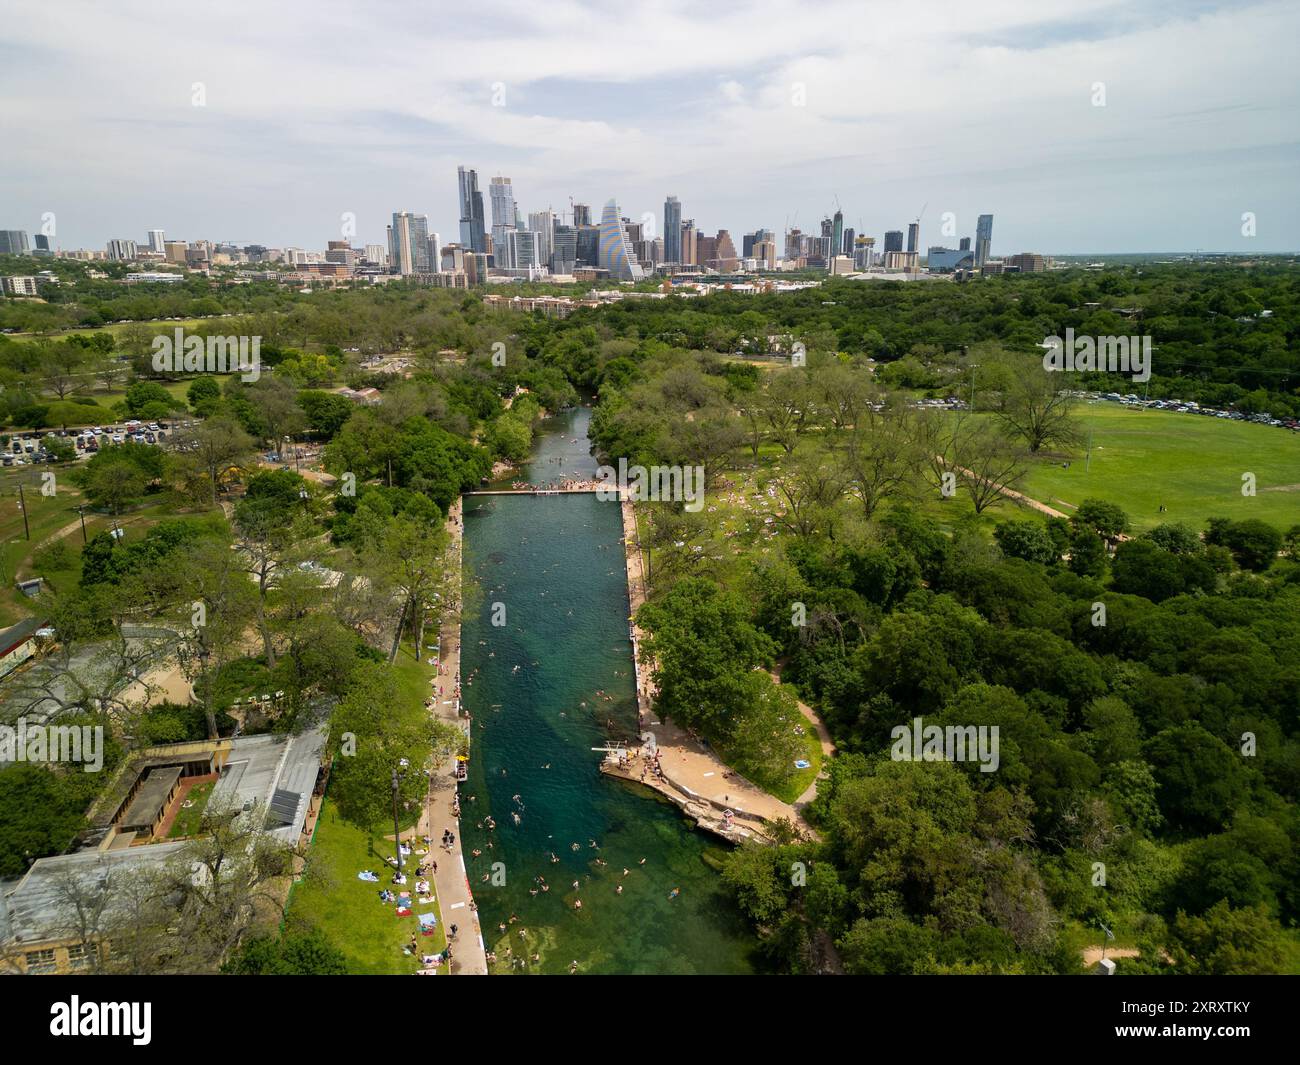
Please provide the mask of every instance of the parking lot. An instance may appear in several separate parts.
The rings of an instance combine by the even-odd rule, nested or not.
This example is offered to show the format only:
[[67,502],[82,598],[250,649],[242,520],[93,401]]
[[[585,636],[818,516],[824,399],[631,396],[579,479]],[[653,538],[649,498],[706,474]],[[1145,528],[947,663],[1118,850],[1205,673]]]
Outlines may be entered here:
[[0,462],[6,467],[53,462],[55,458],[48,447],[48,442],[57,439],[67,440],[74,446],[78,460],[88,457],[103,448],[122,444],[128,441],[141,444],[159,446],[165,444],[179,430],[192,426],[194,422],[169,420],[148,422],[132,419],[119,424],[72,429],[24,431],[8,434],[8,442],[0,453]]

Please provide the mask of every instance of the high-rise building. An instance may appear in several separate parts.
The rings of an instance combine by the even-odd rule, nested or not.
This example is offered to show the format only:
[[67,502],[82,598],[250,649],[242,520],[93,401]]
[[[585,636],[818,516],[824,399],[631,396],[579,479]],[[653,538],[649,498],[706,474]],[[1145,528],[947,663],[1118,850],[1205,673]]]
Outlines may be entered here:
[[430,252],[427,216],[417,216],[407,212],[394,212],[389,230],[389,264],[392,271],[400,275],[425,274],[434,272],[430,265]]
[[600,260],[600,227],[584,224],[575,227],[575,262],[591,267],[598,267]]
[[831,237],[831,255],[838,255],[844,246],[844,236],[843,215],[841,210],[837,209],[833,217],[833,221]]
[[33,239],[35,244],[34,251],[36,255],[48,255],[51,251],[49,237],[44,234],[36,234]]
[[971,237],[961,237],[959,245],[959,250],[966,251],[971,251]]
[[551,254],[548,265],[553,274],[572,274],[577,257],[577,229],[569,225],[558,224],[554,229]]
[[427,272],[432,273],[441,273],[441,238],[439,232],[428,233],[427,240],[428,251],[427,256]]
[[714,239],[714,265],[716,269],[723,271],[731,271],[736,269],[738,264],[736,249],[728,231],[721,228]]
[[539,256],[540,236],[536,231],[513,228],[507,231],[506,254],[507,264],[496,263],[499,268],[506,264],[509,269],[523,271],[536,271],[544,264]]
[[891,252],[901,252],[903,249],[903,231],[886,231],[884,235],[884,246],[883,250],[886,255]]
[[509,255],[509,232],[517,228],[517,209],[510,178],[499,176],[491,179],[489,188],[492,222],[493,253],[498,267],[507,266]]
[[165,253],[165,247],[164,230],[160,229],[152,229],[148,231],[148,241],[149,249],[154,252],[161,253]]
[[776,253],[776,243],[772,240],[760,240],[755,241],[752,247],[752,257],[759,260],[760,268],[765,268],[769,270],[775,269]]
[[975,265],[980,268],[989,260],[991,253],[991,241],[993,222],[993,215],[989,214],[978,215],[975,245]]
[[670,195],[665,201],[663,210],[664,262],[675,263],[682,263],[682,239],[681,206],[677,197]]
[[124,239],[113,239],[107,243],[107,255],[110,260],[121,261],[135,260],[137,253],[136,241]]
[[1047,269],[1045,257],[1040,254],[1027,252],[1004,257],[1004,268],[1017,270],[1022,273],[1032,273],[1043,272]]
[[548,266],[553,249],[553,237],[556,219],[554,214],[549,208],[542,211],[529,213],[527,229],[538,234],[538,266]]
[[376,265],[383,266],[387,264],[388,257],[384,246],[379,244],[366,244],[364,257],[367,262]]
[[698,235],[693,218],[682,222],[681,235],[680,263],[685,264],[696,264],[700,261],[698,255]]
[[591,217],[591,209],[589,205],[581,204],[573,204],[573,226],[578,227],[592,225]]
[[909,224],[907,232],[907,252],[912,253],[919,252],[919,221]]
[[852,257],[854,250],[854,243],[856,235],[855,230],[851,227],[845,229],[841,246],[837,254],[841,254]]
[[458,170],[460,210],[460,240],[463,247],[469,251],[485,253],[487,247],[483,198],[478,186],[478,176],[475,170],[460,166]]
[[25,255],[29,253],[28,237],[26,231],[18,230],[8,231],[0,230],[0,254]]
[[644,275],[630,248],[616,201],[612,198],[605,204],[600,225],[599,266],[608,271],[611,279],[640,281]]

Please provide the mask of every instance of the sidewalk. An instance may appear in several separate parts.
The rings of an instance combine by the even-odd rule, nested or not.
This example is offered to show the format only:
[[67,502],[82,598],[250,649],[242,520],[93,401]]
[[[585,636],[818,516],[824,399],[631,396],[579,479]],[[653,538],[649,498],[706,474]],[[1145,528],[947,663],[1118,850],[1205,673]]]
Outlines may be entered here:
[[[428,858],[438,864],[434,880],[444,932],[450,937],[450,924],[457,924],[458,932],[452,944],[451,974],[486,975],[488,971],[484,944],[462,853],[460,821],[451,814],[457,787],[454,762],[439,768],[432,777],[424,811],[418,824],[418,834],[432,838]],[[431,695],[434,701],[432,713],[468,733],[469,720],[458,716],[456,710],[460,672],[460,624],[452,618],[441,630],[439,670]],[[453,503],[448,516],[447,528],[451,539],[449,550],[458,572],[461,562],[462,504],[459,498]],[[450,853],[439,845],[444,829],[450,829],[456,837]]]

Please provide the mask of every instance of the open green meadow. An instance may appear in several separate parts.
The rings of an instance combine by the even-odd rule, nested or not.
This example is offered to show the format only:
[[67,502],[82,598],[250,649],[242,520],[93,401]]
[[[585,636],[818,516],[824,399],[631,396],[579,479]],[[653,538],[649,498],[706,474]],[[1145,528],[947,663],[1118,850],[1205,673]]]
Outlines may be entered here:
[[[1185,522],[1201,530],[1207,517],[1223,516],[1236,520],[1256,517],[1283,530],[1300,522],[1300,435],[1281,428],[1175,412],[1126,408],[1106,401],[1081,405],[1078,414],[1085,431],[1092,434],[1091,462],[1086,462],[1082,451],[1075,457],[1040,462],[1029,474],[1022,489],[1027,495],[1068,514],[1085,498],[1103,498],[1124,508],[1138,530],[1164,522]],[[1242,496],[1243,473],[1255,474],[1256,495]]]

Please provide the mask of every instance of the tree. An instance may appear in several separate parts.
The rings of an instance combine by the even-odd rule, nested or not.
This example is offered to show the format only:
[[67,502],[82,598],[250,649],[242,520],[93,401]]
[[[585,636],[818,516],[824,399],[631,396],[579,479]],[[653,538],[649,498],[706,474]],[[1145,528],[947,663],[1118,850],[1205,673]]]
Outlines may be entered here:
[[133,462],[122,458],[107,458],[112,452],[100,452],[107,457],[104,461],[93,461],[83,470],[82,487],[93,505],[109,509],[115,515],[141,498],[146,490],[145,475]]
[[304,412],[308,426],[327,440],[334,437],[357,408],[355,404],[344,396],[321,391],[305,390],[298,393],[297,402]]
[[1154,736],[1147,744],[1146,757],[1158,786],[1158,796],[1162,813],[1174,825],[1201,831],[1223,828],[1246,796],[1248,785],[1241,758],[1219,739],[1198,725],[1190,724],[1167,729]]
[[1271,567],[1282,547],[1283,537],[1278,530],[1258,519],[1247,519],[1240,521],[1232,521],[1225,519],[1210,519],[1206,542],[1212,545],[1229,548],[1240,567],[1261,573]]
[[390,519],[377,546],[366,553],[366,571],[395,590],[399,607],[388,657],[390,663],[396,660],[403,632],[409,626],[415,641],[415,655],[419,657],[427,609],[433,592],[437,590],[447,565],[446,555],[447,535],[442,525],[418,521],[400,512]]
[[42,379],[45,386],[61,400],[84,388],[85,369],[89,360],[89,352],[77,343],[65,341],[44,346],[42,354]]
[[211,503],[216,504],[221,474],[231,466],[238,465],[248,458],[253,448],[253,441],[235,419],[228,415],[219,415],[202,422],[184,442],[192,451],[199,466],[209,477],[211,489]]
[[1251,908],[1233,909],[1224,899],[1202,916],[1190,917],[1180,912],[1171,926],[1169,947],[1176,971],[1189,975],[1274,975],[1284,972],[1284,933],[1264,904]]
[[126,412],[133,417],[147,417],[151,405],[160,405],[164,411],[164,415],[176,406],[176,401],[164,386],[152,381],[138,381],[127,387],[124,401]]
[[660,709],[684,726],[699,728],[718,738],[732,737],[745,708],[736,702],[736,695],[743,690],[743,676],[771,658],[775,645],[751,624],[746,603],[737,593],[727,592],[703,577],[686,577],[676,583],[664,596],[641,607],[637,622],[649,632],[641,650],[646,660],[654,662]]
[[209,376],[195,378],[189,386],[186,393],[187,399],[191,408],[197,409],[205,402],[219,399],[221,395],[221,389],[219,383],[213,378]]
[[346,975],[349,970],[346,956],[319,930],[312,929],[301,933],[285,932],[278,938],[263,936],[247,940],[240,949],[223,968],[223,972],[236,975]]
[[[845,444],[844,459],[851,491],[861,504],[864,518],[870,520],[884,500],[895,494],[909,493],[925,460],[918,450],[913,421],[903,406],[888,406],[879,412],[866,403],[854,406],[850,431]],[[838,401],[842,407],[846,400],[842,394]]]
[[[352,737],[341,755],[335,760],[331,775],[331,797],[345,820],[368,833],[392,818],[392,776],[405,760],[409,767],[422,767],[429,755],[433,718],[417,707],[418,713],[411,713],[392,669],[379,663],[364,662],[357,666],[351,685],[332,713],[330,731],[340,745],[346,737]],[[399,773],[399,805],[406,808],[417,806],[426,794],[427,781],[422,772]]]
[[214,680],[223,665],[240,657],[239,649],[246,629],[257,613],[258,589],[250,580],[243,561],[221,541],[213,539],[198,542],[177,561],[181,576],[182,609],[189,615],[184,619],[192,628],[193,636],[180,642],[178,650],[183,670],[193,682],[203,701],[210,739],[218,738],[214,701]]
[[968,489],[976,514],[1002,502],[1008,491],[1013,491],[1027,473],[1027,466],[1019,449],[992,425],[978,424],[966,429],[958,435],[954,447],[954,465],[956,472]]
[[834,509],[844,495],[845,481],[839,465],[827,451],[813,443],[805,443],[786,459],[775,478],[775,484],[785,505],[785,513],[775,519],[799,536],[810,537],[833,525]]
[[1059,553],[1054,541],[1041,521],[1011,520],[997,524],[994,531],[994,537],[1005,556],[1050,566],[1058,561]]
[[1060,389],[1060,379],[1038,366],[1017,366],[1008,376],[1007,385],[994,408],[995,415],[1009,434],[1023,442],[1030,452],[1035,453],[1050,445],[1065,448],[1077,446],[1082,438],[1081,428],[1073,415],[1073,401],[1067,390]]

